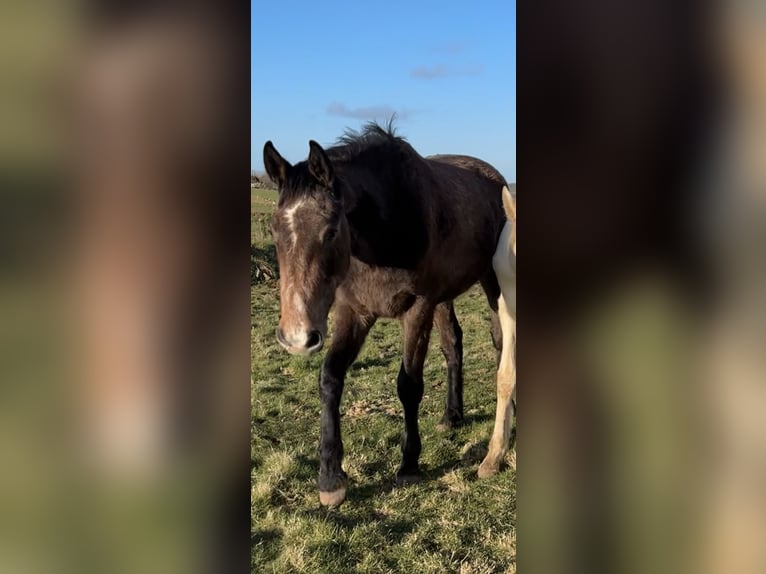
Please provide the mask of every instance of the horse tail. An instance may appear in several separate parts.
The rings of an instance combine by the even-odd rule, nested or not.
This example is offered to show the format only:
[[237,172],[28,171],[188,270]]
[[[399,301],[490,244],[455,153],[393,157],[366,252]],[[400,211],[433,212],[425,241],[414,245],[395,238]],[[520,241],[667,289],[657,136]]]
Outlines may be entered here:
[[509,190],[508,186],[503,186],[502,193],[503,206],[507,217],[509,221],[515,221],[516,217],[516,201]]

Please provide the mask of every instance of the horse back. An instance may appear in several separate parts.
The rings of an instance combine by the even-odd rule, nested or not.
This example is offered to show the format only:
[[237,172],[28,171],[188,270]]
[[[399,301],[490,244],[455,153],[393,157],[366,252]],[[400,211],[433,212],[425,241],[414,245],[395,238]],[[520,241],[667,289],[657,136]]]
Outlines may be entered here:
[[430,220],[428,269],[426,274],[431,281],[445,285],[443,297],[454,297],[467,289],[491,269],[491,262],[506,219],[502,202],[502,188],[506,183],[502,175],[488,163],[473,157],[458,155],[439,155],[426,158],[432,172],[434,181],[428,215]]

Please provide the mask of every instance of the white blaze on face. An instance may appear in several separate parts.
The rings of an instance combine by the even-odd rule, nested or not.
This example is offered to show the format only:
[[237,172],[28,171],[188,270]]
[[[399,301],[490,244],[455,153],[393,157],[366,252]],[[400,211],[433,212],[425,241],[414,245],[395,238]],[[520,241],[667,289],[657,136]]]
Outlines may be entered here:
[[296,211],[301,208],[304,204],[304,200],[300,200],[285,210],[285,217],[288,224],[288,227],[292,244],[295,245],[297,241],[297,234],[294,220]]
[[[293,276],[296,270],[292,269],[289,273],[282,277],[287,281],[283,294],[284,305],[282,310],[284,335],[291,344],[297,346],[302,346],[308,339],[311,327],[307,312],[307,308],[302,289],[302,285],[296,282],[300,282],[300,277]],[[306,200],[300,199],[284,210],[284,218],[287,224],[287,231],[289,235],[289,245],[293,248],[299,243],[298,228],[295,220],[297,212],[306,206]]]
[[306,309],[305,305],[301,296],[298,292],[294,291],[292,298],[295,312],[302,315],[305,314]]
[[290,332],[286,333],[287,338],[296,345],[302,345],[307,341],[310,328],[306,314],[306,306],[300,292],[291,285],[292,297],[291,295],[292,311],[292,316],[296,318],[291,327]]

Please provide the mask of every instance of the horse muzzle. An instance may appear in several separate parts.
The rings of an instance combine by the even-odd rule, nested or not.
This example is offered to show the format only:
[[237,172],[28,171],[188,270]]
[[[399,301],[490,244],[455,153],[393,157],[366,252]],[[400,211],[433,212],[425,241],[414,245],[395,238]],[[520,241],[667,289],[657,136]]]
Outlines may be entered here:
[[286,336],[282,329],[278,327],[276,330],[276,339],[281,346],[291,354],[305,356],[309,356],[319,351],[323,348],[324,338],[319,330],[315,330],[305,333],[296,333],[289,337]]

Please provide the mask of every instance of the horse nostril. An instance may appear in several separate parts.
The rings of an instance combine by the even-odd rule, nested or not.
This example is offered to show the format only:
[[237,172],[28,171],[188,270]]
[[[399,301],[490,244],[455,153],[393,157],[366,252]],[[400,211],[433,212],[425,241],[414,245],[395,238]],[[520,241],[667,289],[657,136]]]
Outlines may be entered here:
[[310,333],[305,345],[308,349],[321,345],[322,341],[322,337],[320,331],[315,330]]

